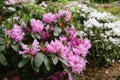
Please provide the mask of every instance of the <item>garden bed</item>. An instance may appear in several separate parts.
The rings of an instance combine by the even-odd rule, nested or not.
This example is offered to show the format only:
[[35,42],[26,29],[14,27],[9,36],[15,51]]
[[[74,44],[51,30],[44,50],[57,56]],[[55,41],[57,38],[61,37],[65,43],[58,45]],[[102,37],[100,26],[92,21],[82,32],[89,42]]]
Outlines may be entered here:
[[101,67],[103,68],[97,67],[93,67],[95,68],[88,66],[87,66],[85,71],[81,73],[78,77],[78,80],[119,80],[120,72],[120,66],[119,68],[120,64],[119,62],[114,62],[116,63],[112,63],[114,64],[110,66]]

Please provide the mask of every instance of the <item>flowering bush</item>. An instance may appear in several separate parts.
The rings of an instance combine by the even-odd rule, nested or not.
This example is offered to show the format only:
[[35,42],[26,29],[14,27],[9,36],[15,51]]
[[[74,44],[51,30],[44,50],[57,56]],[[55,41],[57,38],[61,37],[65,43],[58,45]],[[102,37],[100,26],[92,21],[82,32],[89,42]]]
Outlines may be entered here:
[[[78,32],[79,35],[83,37],[87,36],[91,41],[92,47],[90,50],[88,55],[87,56],[87,60],[89,64],[90,62],[90,65],[105,65],[106,63],[110,63],[114,62],[115,59],[119,59],[120,57],[119,49],[120,47],[119,35],[120,29],[120,25],[119,27],[120,21],[115,21],[115,17],[110,13],[104,12],[102,13],[98,11],[97,10],[92,8],[87,5],[83,4],[78,4],[77,9],[78,10],[74,9],[77,7],[71,7],[71,10],[78,16],[73,18],[80,23],[81,23],[80,27],[81,31]],[[68,7],[70,7],[69,5]]]
[[[91,46],[91,43],[89,39],[85,38],[81,38],[76,32],[77,32],[77,27],[76,29],[72,23],[72,17],[71,13],[67,10],[60,10],[56,13],[50,12],[46,12],[45,14],[44,9],[43,9],[36,6],[23,4],[25,5],[23,6],[18,6],[14,8],[16,11],[11,14],[12,17],[7,18],[5,17],[5,22],[4,20],[1,26],[2,35],[1,33],[0,35],[0,60],[1,66],[0,68],[3,69],[3,72],[7,71],[9,73],[1,73],[2,77],[12,78],[16,80],[22,79],[39,80],[49,80],[47,79],[56,80],[76,80],[75,78],[75,74],[80,73],[86,65],[86,60],[85,58]],[[9,3],[13,5],[17,3],[15,0],[12,2],[9,0]],[[31,10],[28,6],[32,6],[34,8]],[[37,10],[39,11],[35,11],[34,7],[39,9]],[[26,13],[27,10],[30,10],[30,13]],[[22,9],[26,10],[24,11],[20,10]],[[44,11],[38,12],[41,10],[43,10]],[[5,15],[8,13],[6,11]],[[6,6],[5,9],[7,8]]]

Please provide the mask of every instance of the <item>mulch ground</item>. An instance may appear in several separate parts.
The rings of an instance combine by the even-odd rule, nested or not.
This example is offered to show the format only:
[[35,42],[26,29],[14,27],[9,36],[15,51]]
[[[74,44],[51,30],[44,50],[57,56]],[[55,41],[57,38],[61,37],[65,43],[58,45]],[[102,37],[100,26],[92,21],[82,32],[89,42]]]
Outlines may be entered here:
[[117,78],[120,77],[120,69],[120,63],[116,62],[111,66],[107,66],[99,68],[101,67],[97,67],[93,68],[89,66],[87,66],[85,71],[83,71],[79,76],[78,74],[78,79],[76,80],[116,80],[120,80],[120,78],[119,79]]

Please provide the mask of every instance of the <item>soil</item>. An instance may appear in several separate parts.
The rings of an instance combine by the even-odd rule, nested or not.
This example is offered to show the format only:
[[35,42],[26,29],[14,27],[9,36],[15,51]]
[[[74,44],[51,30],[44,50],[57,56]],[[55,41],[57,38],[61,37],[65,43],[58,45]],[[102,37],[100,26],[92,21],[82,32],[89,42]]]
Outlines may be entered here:
[[79,75],[77,80],[120,80],[120,63],[119,62],[115,62],[112,66],[98,67],[92,68],[94,67],[87,66],[85,71],[84,71]]

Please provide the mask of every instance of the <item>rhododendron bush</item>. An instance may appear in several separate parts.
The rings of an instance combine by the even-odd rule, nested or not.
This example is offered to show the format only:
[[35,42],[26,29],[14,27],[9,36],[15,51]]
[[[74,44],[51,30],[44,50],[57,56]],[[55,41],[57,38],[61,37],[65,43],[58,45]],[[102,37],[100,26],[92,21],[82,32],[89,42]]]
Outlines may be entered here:
[[[57,13],[49,12],[45,11],[45,9],[39,6],[35,5],[36,6],[30,5],[20,4],[16,6],[14,4],[22,3],[23,2],[13,0],[9,0],[4,3],[7,5],[4,9],[9,11],[9,10],[14,14],[10,14],[12,15],[7,17],[5,16],[10,12],[5,12],[4,19],[5,19],[0,27],[2,32],[0,35],[0,61],[1,65],[0,70],[1,68],[4,72],[0,74],[1,79],[5,77],[8,78],[16,78],[13,80],[29,80],[59,80],[76,80],[75,75],[75,74],[79,74],[84,68],[86,65],[86,56],[91,46],[90,40],[88,38],[84,38],[80,37],[77,33],[77,28],[72,23],[72,13],[68,10],[59,10],[55,12]],[[11,7],[13,9],[8,9]],[[32,6],[33,8],[29,7]]]

